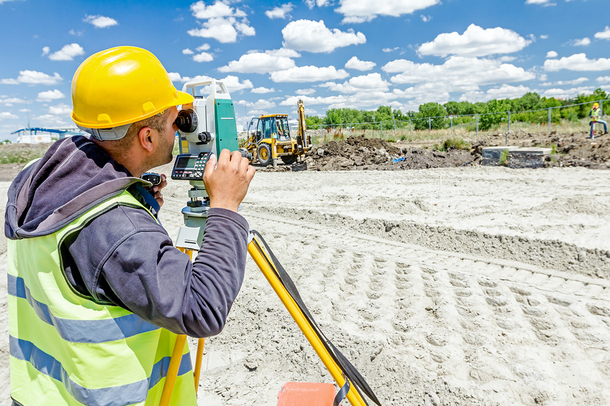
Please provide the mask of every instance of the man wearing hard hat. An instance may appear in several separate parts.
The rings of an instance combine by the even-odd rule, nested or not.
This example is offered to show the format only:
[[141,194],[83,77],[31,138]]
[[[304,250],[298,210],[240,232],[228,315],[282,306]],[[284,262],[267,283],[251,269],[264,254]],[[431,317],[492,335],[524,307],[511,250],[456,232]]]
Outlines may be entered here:
[[591,131],[590,129],[590,138],[592,139],[594,138],[595,124],[598,123],[603,124],[604,128],[604,134],[608,133],[607,129],[607,125],[606,121],[600,120],[601,113],[599,107],[599,105],[596,101],[589,113]]
[[[85,60],[75,73],[72,84],[73,121],[92,136],[77,136],[56,141],[41,159],[30,164],[17,177],[9,188],[5,227],[8,243],[8,287],[11,394],[15,405],[158,405],[177,333],[203,338],[220,333],[243,281],[247,249],[248,223],[237,212],[255,171],[239,153],[226,151],[208,161],[203,178],[211,202],[204,240],[195,262],[174,247],[171,239],[156,217],[154,207],[163,203],[162,191],[165,181],[148,194],[140,177],[148,169],[171,162],[178,105],[192,102],[193,96],[176,90],[160,61],[152,53],[136,47],[119,47],[96,53]],[[190,356],[185,348],[172,398],[172,405],[196,405]]]

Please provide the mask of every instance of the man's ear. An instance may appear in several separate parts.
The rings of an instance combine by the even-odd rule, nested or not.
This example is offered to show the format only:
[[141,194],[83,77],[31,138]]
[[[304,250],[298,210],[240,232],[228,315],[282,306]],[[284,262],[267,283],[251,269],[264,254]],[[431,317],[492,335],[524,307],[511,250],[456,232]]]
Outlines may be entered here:
[[151,152],[152,152],[154,148],[153,145],[153,137],[154,135],[152,129],[149,127],[144,127],[142,128],[141,128],[138,134],[139,143],[146,151]]

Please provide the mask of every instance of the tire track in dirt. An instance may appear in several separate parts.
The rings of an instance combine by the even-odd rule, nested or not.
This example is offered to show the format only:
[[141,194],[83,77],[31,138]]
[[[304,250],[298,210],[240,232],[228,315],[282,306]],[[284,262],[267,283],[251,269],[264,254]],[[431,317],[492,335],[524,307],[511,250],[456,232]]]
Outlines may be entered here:
[[[608,403],[610,392],[604,383],[608,380],[610,353],[610,304],[607,281],[506,260],[485,258],[460,253],[442,252],[338,229],[256,213],[246,213],[250,223],[264,235],[281,224],[283,242],[291,246],[290,240],[308,235],[309,248],[317,269],[296,284],[309,292],[306,303],[322,303],[328,299],[333,305],[320,310],[319,315],[324,319],[331,311],[333,323],[321,323],[333,333],[328,336],[349,337],[366,356],[355,354],[356,363],[386,404],[396,405],[438,398],[441,404],[450,403],[453,397],[462,397],[464,404],[545,404],[573,398],[574,405]],[[403,373],[418,384],[411,385],[398,378]],[[379,360],[389,361],[380,365]]]

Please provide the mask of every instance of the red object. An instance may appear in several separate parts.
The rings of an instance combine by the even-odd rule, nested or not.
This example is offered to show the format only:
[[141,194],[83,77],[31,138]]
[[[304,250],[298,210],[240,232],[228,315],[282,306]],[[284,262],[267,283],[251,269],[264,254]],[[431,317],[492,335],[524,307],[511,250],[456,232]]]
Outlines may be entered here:
[[287,382],[280,390],[278,394],[278,401],[277,406],[332,406],[335,395],[335,388],[333,384],[327,383],[292,382]]

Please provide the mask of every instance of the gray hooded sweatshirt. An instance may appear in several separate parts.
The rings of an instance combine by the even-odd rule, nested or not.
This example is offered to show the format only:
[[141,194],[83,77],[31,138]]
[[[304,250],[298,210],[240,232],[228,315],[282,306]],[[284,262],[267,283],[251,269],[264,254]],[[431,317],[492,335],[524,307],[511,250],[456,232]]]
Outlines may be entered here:
[[[242,216],[232,211],[218,208],[210,208],[202,246],[193,263],[188,256],[175,248],[169,235],[145,210],[126,206],[118,206],[96,217],[77,234],[63,242],[60,252],[66,277],[72,288],[96,302],[120,306],[138,315],[145,320],[176,333],[197,337],[206,337],[218,334],[224,326],[227,316],[243,282],[247,250],[248,224]],[[9,189],[5,218],[5,236],[10,239],[32,238],[56,232],[80,215],[103,201],[143,181],[133,177],[126,168],[116,162],[87,137],[76,136],[55,142],[42,159],[23,170],[15,179]],[[133,191],[137,199],[145,201],[137,192]]]

